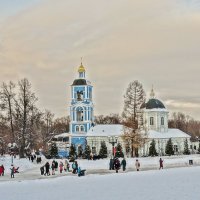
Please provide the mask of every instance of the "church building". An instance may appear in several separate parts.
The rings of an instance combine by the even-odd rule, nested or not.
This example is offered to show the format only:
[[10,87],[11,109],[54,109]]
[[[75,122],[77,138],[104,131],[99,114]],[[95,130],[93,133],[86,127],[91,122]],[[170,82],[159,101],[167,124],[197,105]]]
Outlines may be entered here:
[[[63,133],[53,138],[53,141],[57,143],[58,147],[58,152],[60,156],[69,156],[69,148],[71,144],[75,145],[78,154],[80,149],[84,149],[87,143],[92,150],[92,153],[98,154],[101,146],[101,142],[104,141],[106,144],[108,151],[108,156],[112,156],[114,150],[114,146],[120,143],[123,149],[123,153],[127,156],[131,155],[126,150],[123,139],[124,132],[130,131],[130,128],[124,126],[120,124],[96,125],[94,123],[94,107],[92,95],[93,91],[93,87],[90,81],[86,80],[86,71],[81,61],[81,65],[78,69],[78,76],[73,82],[71,86],[70,124],[70,129],[69,133]],[[161,101],[156,98],[153,89],[152,89],[149,100],[141,105],[140,111],[141,119],[139,123],[140,127],[140,133],[146,137],[145,144],[138,150],[139,156],[149,156],[149,149],[151,141],[154,139],[156,145],[157,153],[160,155],[165,155],[165,149],[167,141],[171,138],[173,143],[173,147],[176,154],[182,154],[184,150],[184,143],[187,139],[190,146],[190,136],[183,132],[178,129],[168,129],[168,118],[169,112]],[[113,144],[113,139],[115,141]]]
[[87,133],[90,129],[93,124],[94,118],[94,107],[92,97],[93,87],[91,84],[91,82],[86,79],[86,71],[81,61],[81,64],[78,70],[78,75],[77,79],[74,80],[72,85],[71,86],[71,99],[70,114],[70,118],[71,120],[70,125],[71,143],[75,145],[77,149],[80,147],[85,148],[86,142],[86,135]]

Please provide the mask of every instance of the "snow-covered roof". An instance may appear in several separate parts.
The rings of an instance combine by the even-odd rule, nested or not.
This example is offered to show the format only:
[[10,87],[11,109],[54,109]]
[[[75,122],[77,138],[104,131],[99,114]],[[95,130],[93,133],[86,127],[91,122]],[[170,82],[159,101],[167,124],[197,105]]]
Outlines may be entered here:
[[67,137],[71,135],[70,133],[63,133],[61,134],[55,135],[54,138],[63,137]]
[[149,138],[156,139],[174,138],[190,138],[191,136],[182,131],[178,129],[168,129],[168,132],[159,132],[152,130],[151,130],[147,133],[147,137]]
[[118,136],[123,135],[124,131],[124,129],[126,129],[128,128],[120,124],[108,124],[110,125],[106,124],[107,125],[102,124],[104,125],[97,125],[93,127],[92,126],[86,135],[87,136]]

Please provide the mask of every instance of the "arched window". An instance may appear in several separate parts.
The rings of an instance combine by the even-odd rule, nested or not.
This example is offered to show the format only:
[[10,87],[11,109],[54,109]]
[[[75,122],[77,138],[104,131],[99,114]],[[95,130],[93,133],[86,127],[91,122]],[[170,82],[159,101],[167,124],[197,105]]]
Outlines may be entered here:
[[84,126],[81,126],[81,132],[84,132]]
[[78,107],[77,110],[77,121],[83,121],[83,108],[82,107]]
[[76,132],[79,132],[79,126],[76,126]]
[[154,118],[152,117],[150,117],[150,125],[154,125]]
[[164,117],[161,117],[161,125],[164,125]]

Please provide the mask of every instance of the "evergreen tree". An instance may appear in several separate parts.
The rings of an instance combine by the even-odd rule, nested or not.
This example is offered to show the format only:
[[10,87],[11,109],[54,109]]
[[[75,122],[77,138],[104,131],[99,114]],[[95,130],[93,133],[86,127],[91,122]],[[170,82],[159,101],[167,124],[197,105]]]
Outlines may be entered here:
[[165,153],[168,155],[174,155],[173,143],[172,142],[171,138],[170,138],[167,143],[166,146]]
[[183,154],[188,155],[190,154],[190,151],[188,145],[188,141],[189,140],[185,139],[184,144],[184,150]]
[[101,145],[99,153],[99,156],[102,158],[107,158],[107,147],[105,141],[103,141],[102,140]]
[[58,156],[58,149],[56,143],[52,143],[51,146],[50,153],[51,157],[55,158],[56,157]]
[[149,156],[158,156],[158,154],[156,150],[156,144],[154,139],[153,139],[150,145],[149,152]]
[[122,147],[120,143],[118,143],[116,149],[115,157],[124,157],[124,155]]
[[83,149],[81,144],[78,148],[78,157],[82,157],[83,155]]
[[71,157],[75,157],[76,155],[76,148],[74,144],[71,144],[69,152],[69,156]]
[[89,159],[90,158],[91,150],[90,146],[88,145],[86,145],[84,154],[85,156],[85,158]]
[[198,153],[199,155],[200,153],[200,143],[199,141]]

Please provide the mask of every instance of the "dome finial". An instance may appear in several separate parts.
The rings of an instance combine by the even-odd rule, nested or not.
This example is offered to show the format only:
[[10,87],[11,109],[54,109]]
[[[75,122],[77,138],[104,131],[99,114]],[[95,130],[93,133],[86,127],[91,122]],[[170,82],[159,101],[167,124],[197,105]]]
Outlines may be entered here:
[[154,89],[152,84],[152,87],[150,95],[151,98],[155,98],[155,94]]
[[82,63],[82,59],[83,60],[81,56],[81,64],[78,70],[79,73],[81,73],[85,72],[85,69]]

